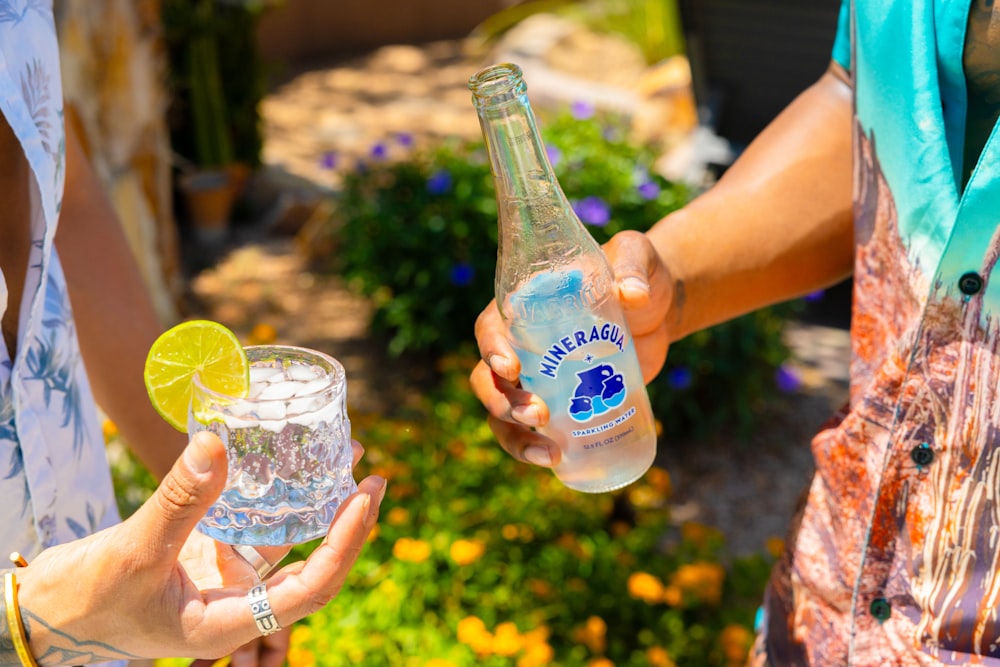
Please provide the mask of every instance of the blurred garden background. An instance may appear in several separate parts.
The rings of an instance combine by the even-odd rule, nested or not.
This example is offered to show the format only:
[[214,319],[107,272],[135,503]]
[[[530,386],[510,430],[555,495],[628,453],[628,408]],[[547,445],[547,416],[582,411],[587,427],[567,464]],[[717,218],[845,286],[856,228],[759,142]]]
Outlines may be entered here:
[[[493,292],[497,207],[466,80],[494,61],[520,64],[558,177],[581,217],[600,242],[622,229],[644,229],[712,184],[758,129],[826,67],[838,1],[802,5],[795,0],[371,0],[360,4],[313,0],[56,0],[69,121],[77,124],[120,217],[165,326],[196,316],[221,321],[248,344],[277,341],[325,350],[345,363],[354,434],[367,448],[357,476],[378,472],[390,481],[381,521],[340,597],[293,628],[292,666],[638,665],[740,665],[745,657],[766,578],[811,467],[809,439],[847,396],[847,285],[747,316],[674,344],[663,372],[649,387],[660,430],[658,462],[642,480],[618,493],[592,496],[565,490],[550,473],[513,461],[496,446],[466,379],[476,359],[472,323]],[[149,495],[152,483],[108,422],[106,434],[122,511],[128,514]]]

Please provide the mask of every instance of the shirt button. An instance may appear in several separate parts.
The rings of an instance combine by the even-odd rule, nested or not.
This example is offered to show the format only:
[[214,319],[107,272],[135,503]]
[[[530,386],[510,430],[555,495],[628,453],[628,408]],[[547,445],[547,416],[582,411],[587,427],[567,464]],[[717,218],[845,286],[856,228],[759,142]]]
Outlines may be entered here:
[[977,272],[969,272],[961,276],[958,285],[961,292],[966,295],[972,296],[978,293],[982,290],[984,283],[983,279]]
[[884,598],[875,598],[870,604],[870,611],[873,617],[880,622],[883,622],[889,619],[891,614],[891,604]]
[[929,465],[933,462],[935,455],[934,450],[926,443],[920,443],[920,444],[912,448],[910,452],[910,457],[917,466],[922,467]]

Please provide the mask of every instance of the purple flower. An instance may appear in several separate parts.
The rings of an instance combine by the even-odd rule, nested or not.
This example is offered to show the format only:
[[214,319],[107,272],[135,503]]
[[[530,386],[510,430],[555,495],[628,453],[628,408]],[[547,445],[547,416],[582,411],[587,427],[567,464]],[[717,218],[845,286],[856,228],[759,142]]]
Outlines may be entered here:
[[387,147],[382,143],[380,142],[373,145],[370,152],[371,157],[376,160],[380,160],[384,159],[387,155]]
[[548,159],[550,163],[553,167],[557,165],[561,160],[562,158],[562,151],[558,148],[552,145],[546,144],[545,148]]
[[802,380],[796,371],[790,367],[783,364],[776,369],[775,376],[775,382],[779,390],[786,393],[791,393],[800,389],[802,385]]
[[654,181],[650,180],[640,184],[637,189],[642,198],[648,200],[653,200],[660,194],[660,186]]
[[600,197],[592,196],[588,196],[576,202],[573,206],[574,210],[579,218],[585,223],[595,226],[604,226],[609,222],[611,213],[609,205]]
[[325,151],[320,159],[320,167],[326,169],[336,169],[338,162],[338,155],[333,151]]
[[450,273],[450,279],[453,284],[457,286],[465,286],[471,283],[475,272],[470,264],[462,262],[453,266]]
[[680,391],[688,389],[693,383],[693,375],[690,369],[684,366],[679,366],[669,370],[667,374],[667,381],[670,387],[675,390]]
[[586,101],[580,100],[572,103],[570,109],[571,115],[577,120],[585,120],[590,118],[594,115],[595,111],[594,105]]
[[808,294],[803,297],[806,302],[817,302],[822,300],[824,296],[825,292],[824,290],[819,290]]
[[397,142],[402,146],[408,148],[412,146],[414,142],[414,139],[412,134],[405,132],[397,133],[396,138]]
[[451,190],[453,181],[450,172],[446,169],[440,169],[427,178],[426,186],[429,193],[433,195],[441,195],[445,194]]

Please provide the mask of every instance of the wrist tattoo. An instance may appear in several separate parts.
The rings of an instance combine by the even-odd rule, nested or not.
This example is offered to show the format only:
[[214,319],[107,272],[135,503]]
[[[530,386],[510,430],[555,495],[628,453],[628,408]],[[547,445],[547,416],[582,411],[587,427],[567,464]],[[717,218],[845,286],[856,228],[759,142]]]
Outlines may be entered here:
[[[136,659],[141,657],[118,649],[106,643],[80,640],[49,625],[45,620],[19,603],[20,609],[16,611],[21,615],[26,638],[29,644],[33,626],[46,629],[52,639],[52,645],[41,655],[34,656],[39,665],[85,664],[86,663]],[[0,569],[0,667],[22,667],[22,663],[17,653],[7,618],[5,576],[12,569]]]

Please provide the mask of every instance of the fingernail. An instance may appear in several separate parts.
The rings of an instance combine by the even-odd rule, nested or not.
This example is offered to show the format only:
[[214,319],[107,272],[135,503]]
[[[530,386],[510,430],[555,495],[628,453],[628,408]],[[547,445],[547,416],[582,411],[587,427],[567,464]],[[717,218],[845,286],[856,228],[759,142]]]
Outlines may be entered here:
[[507,358],[498,354],[493,354],[488,358],[487,363],[493,372],[502,377],[507,378],[510,367],[510,363]]
[[384,498],[387,488],[387,481],[382,478],[380,488],[375,492],[375,501],[377,506],[381,504],[381,503]]
[[552,466],[552,461],[551,456],[547,448],[536,446],[528,446],[523,451],[523,456],[525,460],[532,464],[546,466]]
[[622,293],[626,293],[633,297],[644,296],[649,294],[649,285],[647,281],[635,276],[629,276],[622,279],[619,284],[619,289]]
[[184,459],[189,468],[199,474],[207,473],[212,467],[212,461],[210,456],[205,447],[201,444],[200,439],[195,437],[184,450]]
[[511,415],[515,420],[524,425],[531,426],[536,426],[540,424],[540,415],[538,407],[532,403],[527,405],[516,406],[511,409]]

